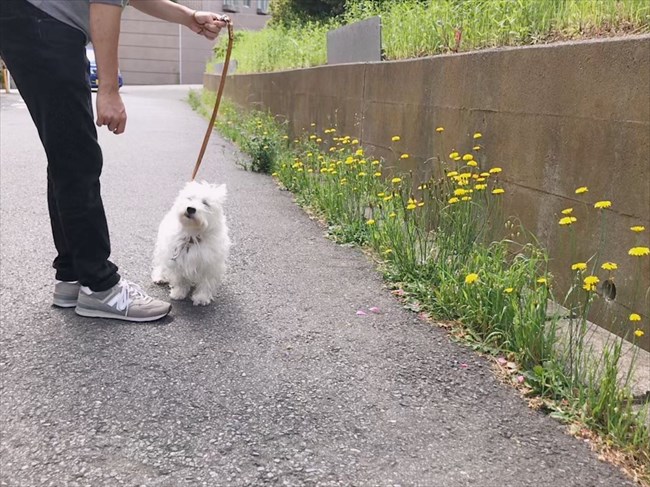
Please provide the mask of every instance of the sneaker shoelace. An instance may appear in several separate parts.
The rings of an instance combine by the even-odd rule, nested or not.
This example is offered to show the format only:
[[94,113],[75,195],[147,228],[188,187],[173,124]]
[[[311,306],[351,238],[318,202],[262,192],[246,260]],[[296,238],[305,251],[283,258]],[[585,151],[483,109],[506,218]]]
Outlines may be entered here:
[[146,305],[154,299],[144,292],[140,286],[123,279],[119,284],[121,289],[121,291],[112,298],[107,304],[110,306],[115,306],[117,310],[122,311],[126,310],[133,302],[134,300],[138,299],[143,300]]

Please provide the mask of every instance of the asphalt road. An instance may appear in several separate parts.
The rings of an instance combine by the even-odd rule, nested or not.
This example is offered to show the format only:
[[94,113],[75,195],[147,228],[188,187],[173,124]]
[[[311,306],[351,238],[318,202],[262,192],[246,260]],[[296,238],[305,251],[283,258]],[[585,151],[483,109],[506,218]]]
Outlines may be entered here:
[[[584,443],[565,434],[559,422],[527,408],[514,391],[494,380],[489,363],[401,307],[360,250],[339,246],[324,238],[324,228],[307,217],[269,177],[245,172],[234,163],[242,154],[214,133],[199,177],[229,185],[227,212],[234,242],[228,276],[214,305],[199,309],[186,302],[176,304],[170,317],[156,324],[127,324],[83,318],[51,306],[53,248],[46,205],[45,157],[27,111],[16,93],[1,96],[0,129],[0,359],[1,389],[0,486],[237,486],[278,485],[303,486],[537,486],[633,486],[615,467],[599,461]],[[125,277],[143,284],[152,294],[163,298],[167,291],[150,283],[149,273],[157,226],[192,169],[206,125],[185,103],[188,87],[124,87],[123,94],[129,116],[126,134],[118,137],[101,130],[105,161],[102,189],[112,235],[113,257]],[[357,310],[379,307],[382,314],[356,315]]]

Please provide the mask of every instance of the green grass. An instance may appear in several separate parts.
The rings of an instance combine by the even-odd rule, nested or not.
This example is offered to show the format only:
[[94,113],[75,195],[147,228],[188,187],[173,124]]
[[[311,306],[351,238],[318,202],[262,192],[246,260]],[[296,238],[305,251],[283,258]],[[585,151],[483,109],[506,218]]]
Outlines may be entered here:
[[[232,57],[238,61],[238,73],[272,71],[318,65],[326,63],[326,34],[328,30],[375,15],[382,15],[383,48],[387,59],[400,59],[432,55],[454,51],[466,51],[494,47],[528,45],[561,40],[650,32],[650,3],[644,0],[439,0],[424,2],[416,0],[398,0],[378,6],[370,0],[348,1],[347,13],[341,18],[319,23],[296,24],[289,28],[274,24],[258,32],[238,33]],[[221,59],[224,53],[219,53],[216,59]]]
[[[326,222],[335,240],[360,245],[372,251],[387,281],[407,300],[408,305],[437,319],[462,323],[455,331],[477,349],[516,363],[508,369],[510,380],[528,396],[541,397],[545,406],[555,417],[584,425],[600,435],[605,445],[614,445],[627,455],[632,465],[647,478],[650,471],[650,436],[645,422],[649,403],[635,410],[630,389],[631,369],[622,372],[623,339],[615,339],[595,358],[589,339],[587,313],[594,301],[602,298],[584,282],[588,274],[599,272],[600,263],[595,256],[588,270],[577,269],[573,286],[566,297],[554,297],[553,276],[547,272],[548,254],[535,243],[519,244],[505,237],[525,231],[502,217],[502,199],[508,197],[500,185],[502,170],[483,158],[480,133],[470,144],[475,147],[469,154],[447,153],[443,132],[435,134],[438,155],[431,158],[441,170],[426,181],[415,181],[410,173],[384,177],[383,165],[394,166],[396,162],[371,159],[354,138],[338,134],[335,127],[313,127],[301,137],[292,141],[270,115],[260,112],[240,112],[227,102],[217,122],[218,129],[241,146],[254,159],[264,152],[278,183],[296,194],[297,201]],[[549,312],[548,301],[555,301],[571,312],[568,340],[557,332],[562,315]],[[214,99],[214,94],[191,95],[191,104],[206,114]],[[400,148],[400,140],[393,140],[395,157],[408,157]],[[263,145],[249,142],[262,139],[274,141]]]

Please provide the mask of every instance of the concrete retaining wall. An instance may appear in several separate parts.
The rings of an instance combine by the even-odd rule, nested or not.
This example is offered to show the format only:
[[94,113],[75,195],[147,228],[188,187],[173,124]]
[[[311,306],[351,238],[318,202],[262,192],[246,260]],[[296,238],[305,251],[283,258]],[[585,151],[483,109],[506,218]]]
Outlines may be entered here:
[[[292,132],[297,133],[315,122],[322,128],[335,124],[341,133],[358,137],[363,145],[377,156],[392,157],[389,148],[391,135],[401,134],[399,148],[413,157],[397,169],[414,169],[427,178],[433,168],[426,160],[454,149],[465,151],[472,147],[470,135],[481,131],[489,166],[502,166],[507,214],[517,216],[551,253],[550,266],[559,289],[565,289],[571,263],[590,259],[600,247],[602,258],[619,264],[614,279],[618,295],[612,303],[595,308],[591,318],[599,323],[610,322],[609,314],[620,318],[616,331],[624,335],[636,327],[627,320],[631,310],[642,315],[643,347],[650,350],[650,257],[634,258],[626,254],[633,245],[650,245],[650,35],[625,38],[484,51],[404,61],[330,66],[266,74],[233,75],[226,85],[226,95],[243,106],[266,109],[289,120]],[[579,222],[574,227],[578,255],[570,255],[570,229],[558,225],[562,209],[573,206]],[[612,200],[612,208],[599,215],[591,206],[597,200]],[[219,76],[206,74],[204,84],[209,90],[217,88]],[[628,229],[633,225],[646,225],[647,231],[637,235]],[[590,192],[580,197],[573,192],[579,186],[588,186]],[[445,126],[444,138],[435,133],[436,126]],[[605,218],[605,234],[600,236],[600,219]],[[602,281],[608,274],[598,271]]]

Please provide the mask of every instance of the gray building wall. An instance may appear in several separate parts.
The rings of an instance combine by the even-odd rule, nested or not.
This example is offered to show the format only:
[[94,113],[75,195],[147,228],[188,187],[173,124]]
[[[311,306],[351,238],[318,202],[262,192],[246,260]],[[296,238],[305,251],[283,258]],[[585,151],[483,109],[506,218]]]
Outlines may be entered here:
[[[185,27],[162,21],[146,15],[131,7],[127,7],[123,13],[119,48],[120,68],[126,85],[169,84],[202,84],[205,66],[212,54],[213,42],[195,34]],[[270,16],[257,14],[258,0],[251,0],[251,7],[246,7],[243,0],[229,0],[230,7],[224,7],[224,0],[181,0],[178,2],[196,10],[205,10],[220,13],[225,12],[232,18],[236,29],[249,30],[263,29]],[[238,12],[230,12],[225,10],[238,10]]]

